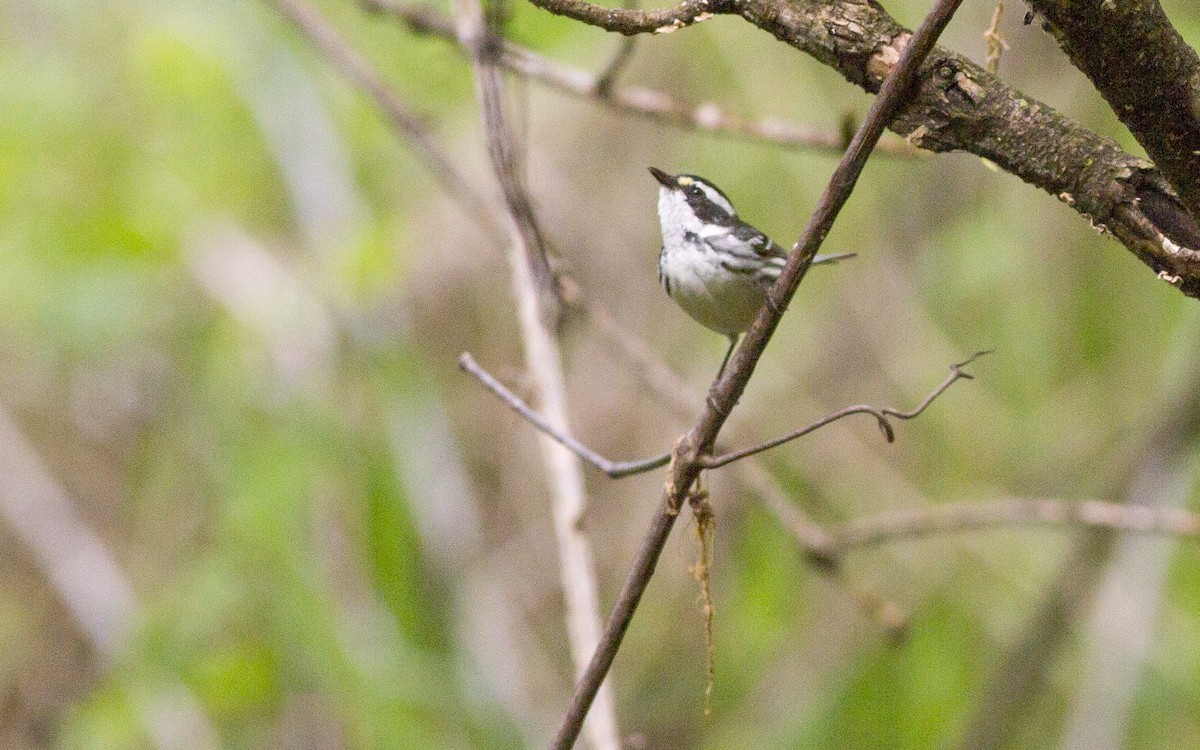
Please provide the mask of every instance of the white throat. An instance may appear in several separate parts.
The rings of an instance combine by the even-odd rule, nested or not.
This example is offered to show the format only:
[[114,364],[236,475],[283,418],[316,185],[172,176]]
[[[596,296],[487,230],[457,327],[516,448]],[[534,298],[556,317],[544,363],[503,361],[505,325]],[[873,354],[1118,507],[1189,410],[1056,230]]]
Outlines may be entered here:
[[684,240],[684,235],[689,232],[695,235],[699,234],[702,227],[700,222],[688,204],[685,197],[680,191],[660,186],[659,193],[658,210],[664,245],[669,250],[678,247]]

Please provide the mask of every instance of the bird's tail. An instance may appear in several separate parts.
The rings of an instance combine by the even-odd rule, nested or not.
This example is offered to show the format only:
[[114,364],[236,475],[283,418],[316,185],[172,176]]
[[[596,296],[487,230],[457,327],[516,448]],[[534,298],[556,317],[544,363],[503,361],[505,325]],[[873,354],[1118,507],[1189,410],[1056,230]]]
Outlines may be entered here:
[[835,263],[845,259],[856,257],[856,253],[851,252],[851,253],[828,254],[822,255],[816,255],[810,265],[815,265],[829,263]]

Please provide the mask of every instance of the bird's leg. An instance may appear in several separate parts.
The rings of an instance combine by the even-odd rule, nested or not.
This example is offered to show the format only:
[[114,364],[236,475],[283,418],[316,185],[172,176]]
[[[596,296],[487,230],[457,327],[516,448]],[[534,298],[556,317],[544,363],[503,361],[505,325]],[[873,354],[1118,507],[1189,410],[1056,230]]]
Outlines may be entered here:
[[720,378],[734,351],[738,342],[738,335],[734,334],[729,337],[730,345],[726,353],[716,376],[716,380]]

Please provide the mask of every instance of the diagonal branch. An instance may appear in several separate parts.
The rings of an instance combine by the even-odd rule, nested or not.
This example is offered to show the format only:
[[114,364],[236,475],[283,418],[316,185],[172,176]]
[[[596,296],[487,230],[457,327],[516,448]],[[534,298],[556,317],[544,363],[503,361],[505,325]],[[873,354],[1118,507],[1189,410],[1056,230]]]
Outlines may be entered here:
[[674,449],[667,488],[620,592],[597,650],[577,686],[552,747],[556,750],[567,750],[573,746],[592,701],[610,668],[671,531],[684,500],[702,471],[700,456],[709,452],[720,430],[746,386],[765,347],[817,251],[848,198],[872,150],[917,78],[919,67],[962,0],[937,0],[884,82],[880,92],[839,163],[806,228],[790,254],[759,315],[729,364],[710,392],[706,409],[695,426],[679,440]]
[[1194,219],[1200,220],[1200,56],[1184,41],[1156,0],[1133,2],[1074,2],[1070,0],[1030,0],[1031,7],[1045,17],[1047,27],[1075,66],[1084,72],[1171,183]]
[[369,95],[383,112],[396,132],[405,136],[413,149],[450,195],[485,228],[490,229],[494,226],[492,209],[485,197],[447,156],[445,151],[418,113],[392,91],[366,59],[353,49],[317,11],[300,0],[267,0],[285,17],[344,75]]
[[[1200,297],[1200,226],[1186,210],[1170,185],[1151,163],[1122,151],[1118,144],[1072,122],[1052,108],[1021,93],[961,55],[937,47],[926,62],[921,81],[890,128],[920,147],[937,152],[963,150],[985,158],[1012,174],[1062,200],[1102,230],[1112,234],[1159,276],[1189,296]],[[840,0],[714,0],[705,5],[706,12],[735,14],[840,72],[848,81],[876,92],[911,34],[876,3]],[[652,14],[607,8],[579,0],[530,0],[546,10],[618,33],[649,33],[672,25],[678,29],[700,19],[699,4],[686,2]]]

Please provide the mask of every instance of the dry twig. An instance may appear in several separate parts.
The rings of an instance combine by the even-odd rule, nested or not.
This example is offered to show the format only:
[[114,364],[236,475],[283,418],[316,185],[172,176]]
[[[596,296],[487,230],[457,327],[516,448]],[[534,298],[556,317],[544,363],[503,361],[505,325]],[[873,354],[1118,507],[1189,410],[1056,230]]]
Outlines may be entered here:
[[[639,461],[618,462],[603,457],[563,430],[558,429],[477,363],[469,353],[463,353],[459,359],[459,368],[472,376],[532,425],[611,478],[621,478],[642,473],[667,465],[673,456],[670,452]],[[813,432],[832,423],[856,414],[866,414],[875,418],[887,442],[893,442],[895,438],[894,429],[889,417],[902,420],[912,419],[920,414],[959,379],[973,379],[972,375],[961,369],[988,351],[980,351],[964,361],[950,366],[951,374],[916,407],[908,412],[891,407],[875,407],[868,405],[855,405],[834,412],[813,423],[776,438],[744,449],[715,456],[704,455],[696,459],[701,469],[715,469],[763,452]]]
[[[850,596],[862,614],[878,624],[893,642],[902,638],[907,628],[908,616],[898,604],[885,598],[868,583],[858,579],[831,554],[833,539],[823,528],[794,503],[789,493],[760,459],[735,462],[733,469],[749,492],[794,538],[805,558],[813,562],[816,570],[841,586]],[[605,308],[594,300],[579,300],[575,304],[584,310],[586,318],[643,385],[659,396],[679,420],[690,420],[703,406],[703,398],[695,395],[689,388],[651,349],[644,341],[620,325]],[[737,432],[747,432],[744,425]]]

